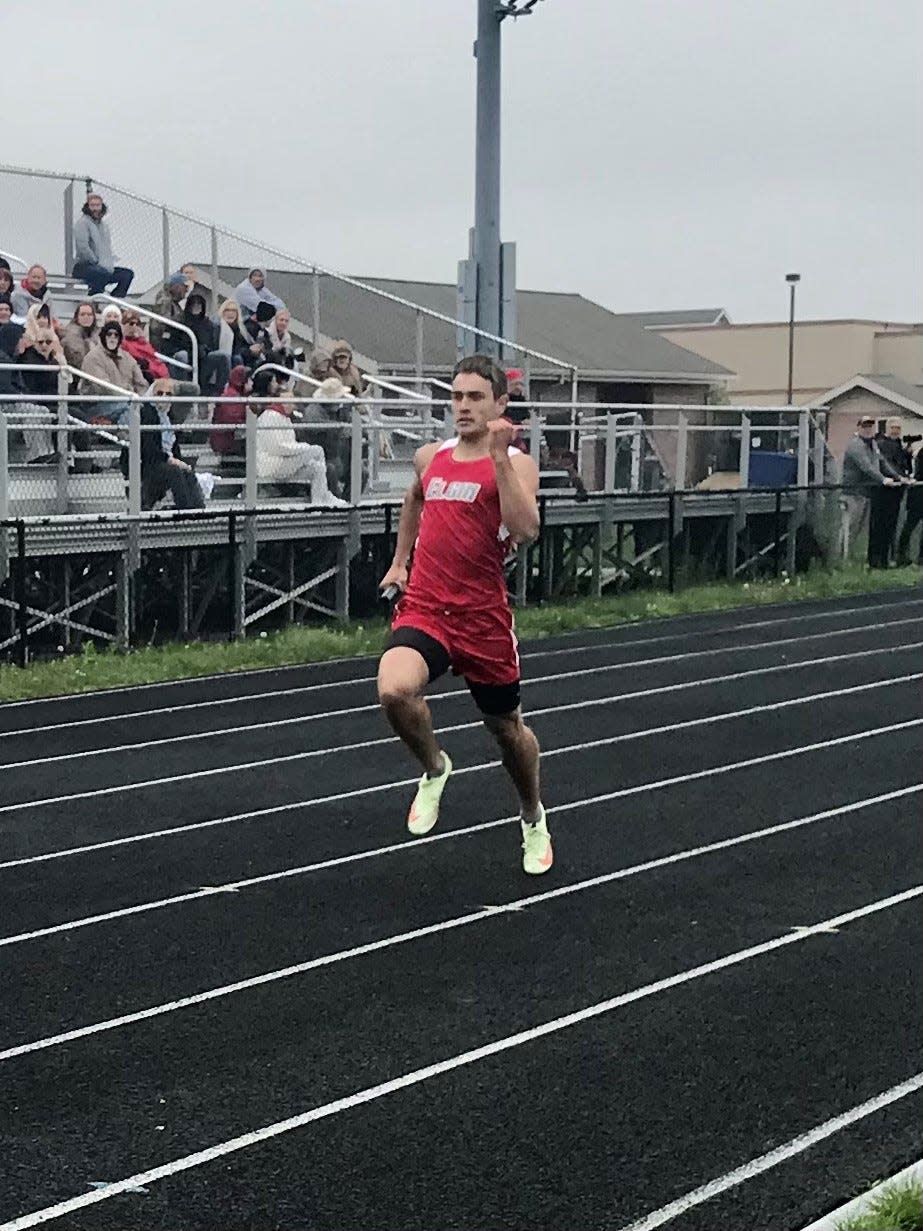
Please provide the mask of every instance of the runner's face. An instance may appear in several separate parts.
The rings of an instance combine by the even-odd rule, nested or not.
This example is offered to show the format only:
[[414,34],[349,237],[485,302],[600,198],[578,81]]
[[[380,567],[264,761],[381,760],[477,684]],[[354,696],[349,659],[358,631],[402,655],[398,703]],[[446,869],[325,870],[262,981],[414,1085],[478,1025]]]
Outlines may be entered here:
[[466,439],[477,439],[486,434],[488,422],[502,415],[505,409],[506,398],[495,400],[491,383],[475,373],[460,373],[453,380],[452,398],[455,428],[459,437]]

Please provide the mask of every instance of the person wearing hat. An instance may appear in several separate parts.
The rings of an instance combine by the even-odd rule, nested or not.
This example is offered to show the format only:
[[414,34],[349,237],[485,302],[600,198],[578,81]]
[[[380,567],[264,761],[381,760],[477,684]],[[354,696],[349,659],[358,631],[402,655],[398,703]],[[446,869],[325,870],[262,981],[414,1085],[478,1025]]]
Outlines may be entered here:
[[852,544],[868,525],[869,530],[868,553],[867,557],[870,568],[887,567],[887,543],[884,544],[885,563],[881,564],[882,552],[882,521],[876,509],[874,518],[870,517],[870,505],[883,487],[892,487],[902,482],[902,476],[882,455],[875,437],[876,419],[869,414],[858,419],[857,432],[846,447],[842,463],[843,506],[845,525],[848,534],[847,545]]
[[[147,391],[148,383],[135,359],[122,348],[123,334],[122,327],[117,321],[108,321],[102,326],[99,342],[90,349],[81,368],[86,377],[95,377],[120,388],[131,394],[140,395]],[[128,400],[121,402],[100,402],[91,408],[89,414],[91,421],[121,423],[127,416],[130,404]],[[90,379],[80,381],[79,392],[83,395],[100,395],[101,386]],[[81,418],[85,412],[81,409]]]
[[183,321],[183,307],[188,291],[186,280],[182,273],[177,273],[170,276],[156,296],[153,309],[159,316],[166,319],[152,321],[150,328],[150,340],[156,351],[167,357],[175,357],[180,350],[188,349],[190,343],[188,336],[183,330],[171,328],[170,322]]
[[125,298],[135,274],[131,269],[117,265],[113,251],[109,226],[104,220],[108,209],[99,193],[90,193],[74,226],[75,257],[73,267],[73,276],[87,283],[90,294],[97,294],[105,291],[107,286],[114,283],[113,294],[116,298]]
[[904,497],[904,484],[911,478],[912,462],[902,440],[903,422],[899,416],[887,418],[884,435],[876,437],[881,456],[898,474],[904,482],[898,487],[882,488],[873,500],[872,507],[873,520],[877,511],[880,521],[876,528],[877,557],[881,562],[877,567],[886,567],[895,554],[896,534]]

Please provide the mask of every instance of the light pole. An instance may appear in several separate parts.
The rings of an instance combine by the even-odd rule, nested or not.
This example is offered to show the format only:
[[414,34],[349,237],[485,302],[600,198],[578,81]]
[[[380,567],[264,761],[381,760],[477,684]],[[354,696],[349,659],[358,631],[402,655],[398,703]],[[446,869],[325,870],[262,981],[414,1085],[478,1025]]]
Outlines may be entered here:
[[787,405],[793,405],[793,369],[794,345],[795,297],[796,284],[800,281],[801,274],[796,273],[790,273],[785,276],[785,281],[790,285],[790,302],[788,348],[788,366]]
[[[503,301],[515,298],[513,246],[502,246],[500,236],[501,130],[501,24],[508,17],[516,18],[530,15],[539,0],[478,0],[478,21],[476,45],[477,79],[475,219],[468,262],[462,262],[459,280],[463,306],[459,318],[497,336],[515,322],[504,320]],[[494,352],[497,345],[479,337],[477,344],[480,349]],[[513,285],[504,286],[502,250],[507,250],[507,278]]]

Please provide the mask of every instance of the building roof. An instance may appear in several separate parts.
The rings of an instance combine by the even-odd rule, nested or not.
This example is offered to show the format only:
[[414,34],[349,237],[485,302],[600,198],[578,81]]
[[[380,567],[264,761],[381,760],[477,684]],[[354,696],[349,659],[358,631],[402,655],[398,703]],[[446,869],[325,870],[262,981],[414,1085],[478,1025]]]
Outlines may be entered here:
[[731,323],[728,315],[723,308],[709,308],[624,314],[635,317],[647,329],[664,329],[702,326],[707,327]]
[[[525,347],[558,357],[567,365],[614,380],[657,380],[713,383],[733,374],[728,369],[644,329],[635,317],[616,314],[577,294],[550,292],[518,291],[518,339]],[[412,369],[416,360],[416,311],[327,275],[320,275],[320,324],[324,335],[347,338],[355,349],[375,358],[381,366]],[[368,286],[454,319],[457,314],[456,285],[377,278],[356,278]],[[294,317],[306,323],[313,319],[313,277],[308,272],[265,270],[267,285],[286,302]],[[424,351],[427,369],[451,369],[456,359],[456,326],[428,317],[424,318]],[[218,271],[222,280],[234,285],[247,276],[248,268],[221,266]],[[544,367],[537,361],[533,369]]]
[[862,389],[912,413],[923,416],[923,385],[913,384],[887,374],[858,374],[845,383],[831,390],[819,401],[823,404],[828,404],[857,389]]

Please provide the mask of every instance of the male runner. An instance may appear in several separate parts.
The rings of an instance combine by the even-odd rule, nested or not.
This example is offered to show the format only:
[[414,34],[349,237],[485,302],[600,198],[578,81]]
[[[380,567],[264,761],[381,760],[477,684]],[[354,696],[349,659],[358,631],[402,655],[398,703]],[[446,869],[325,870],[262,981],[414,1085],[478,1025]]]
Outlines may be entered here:
[[404,497],[393,563],[380,584],[402,590],[378,673],[379,698],[390,723],[424,770],[406,822],[412,835],[426,835],[437,822],[441,796],[453,766],[434,736],[430,710],[423,696],[426,685],[450,669],[464,677],[485,724],[500,746],[503,763],[520,797],[524,871],[536,876],[552,866],[552,847],[539,791],[539,744],[521,717],[519,661],[503,563],[511,544],[533,541],[540,529],[536,497],[539,478],[534,459],[511,447],[515,429],[503,416],[507,401],[507,377],[490,356],[474,355],[461,360],[454,369],[452,397],[456,438],[422,446],[414,457],[416,476]]

